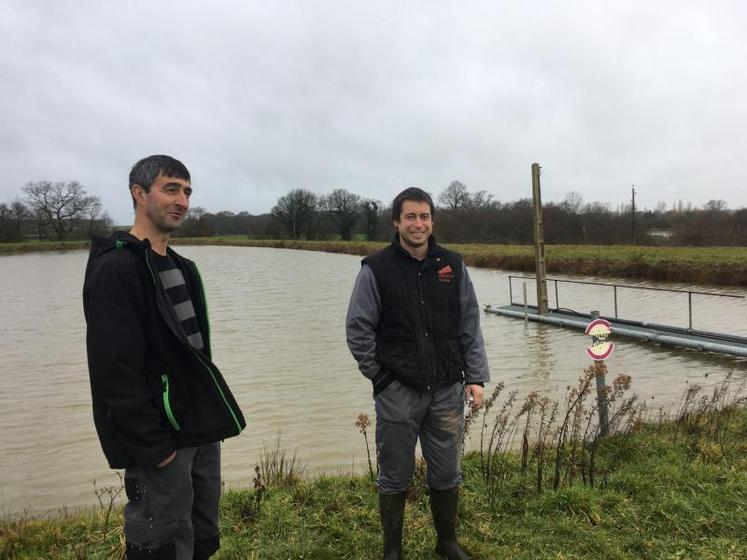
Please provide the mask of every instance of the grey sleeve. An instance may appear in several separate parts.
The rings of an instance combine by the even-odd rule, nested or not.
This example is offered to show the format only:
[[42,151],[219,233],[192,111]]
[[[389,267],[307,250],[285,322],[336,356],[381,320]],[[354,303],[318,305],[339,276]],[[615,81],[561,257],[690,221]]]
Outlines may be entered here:
[[459,297],[461,312],[458,334],[463,356],[467,366],[465,373],[466,383],[483,383],[490,380],[489,368],[486,354],[484,341],[480,326],[480,311],[475,292],[465,264],[462,262],[462,281],[459,288]]
[[346,318],[346,330],[347,344],[363,375],[372,380],[378,374],[381,369],[375,358],[376,354],[376,329],[378,325],[381,311],[380,302],[380,296],[375,276],[369,266],[364,264],[361,268],[357,277],[350,300]]

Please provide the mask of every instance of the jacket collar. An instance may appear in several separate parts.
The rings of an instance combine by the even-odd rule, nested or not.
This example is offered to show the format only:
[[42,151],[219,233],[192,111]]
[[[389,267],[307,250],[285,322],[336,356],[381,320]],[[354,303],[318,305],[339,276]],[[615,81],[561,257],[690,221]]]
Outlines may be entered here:
[[[154,251],[148,238],[141,240],[126,231],[115,231],[107,238],[93,236],[93,243],[104,250],[129,248],[141,252]],[[172,257],[181,258],[170,246],[167,246],[167,255]]]

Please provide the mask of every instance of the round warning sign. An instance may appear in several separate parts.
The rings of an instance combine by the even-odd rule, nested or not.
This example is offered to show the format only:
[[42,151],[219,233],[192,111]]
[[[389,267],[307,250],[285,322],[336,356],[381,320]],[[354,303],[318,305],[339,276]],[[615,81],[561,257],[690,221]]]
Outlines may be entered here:
[[586,348],[587,355],[594,360],[598,361],[602,361],[610,357],[614,350],[614,344],[606,339],[611,335],[611,327],[609,321],[602,319],[595,319],[585,328],[585,334],[590,335],[593,340],[592,345]]

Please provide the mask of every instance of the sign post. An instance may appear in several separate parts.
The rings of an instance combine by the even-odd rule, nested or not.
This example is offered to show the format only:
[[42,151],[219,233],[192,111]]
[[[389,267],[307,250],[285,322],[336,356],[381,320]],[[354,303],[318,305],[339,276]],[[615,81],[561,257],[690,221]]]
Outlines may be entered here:
[[600,422],[600,435],[605,436],[609,429],[609,421],[608,406],[606,388],[606,367],[604,360],[610,357],[614,350],[614,344],[607,340],[611,333],[610,323],[604,319],[599,318],[599,311],[591,311],[591,320],[584,333],[592,337],[592,345],[586,348],[587,355],[594,360],[594,368],[597,392],[598,410]]

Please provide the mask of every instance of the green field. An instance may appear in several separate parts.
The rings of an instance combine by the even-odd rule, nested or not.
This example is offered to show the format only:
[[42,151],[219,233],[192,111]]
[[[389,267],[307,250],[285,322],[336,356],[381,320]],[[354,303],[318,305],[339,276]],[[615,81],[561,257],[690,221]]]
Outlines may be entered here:
[[[747,247],[674,247],[546,245],[547,273],[692,283],[710,285],[747,287]],[[175,238],[172,244],[271,247],[366,255],[384,246],[384,243],[359,241],[344,242],[336,241],[255,240],[240,236],[201,238]],[[534,269],[534,251],[532,246],[482,244],[445,244],[450,248],[462,253],[468,265],[473,266],[531,273]],[[35,242],[0,244],[0,255],[34,251],[53,251],[82,249],[88,246],[86,241],[67,242]]]
[[[530,560],[649,560],[660,559],[735,560],[747,558],[747,412],[737,409],[716,429],[694,434],[676,423],[638,425],[630,436],[612,438],[599,459],[601,465],[613,456],[616,465],[593,488],[580,482],[537,492],[533,482],[510,472],[492,504],[480,472],[480,456],[472,453],[464,461],[465,480],[460,510],[460,535],[475,560],[513,559]],[[222,498],[222,548],[214,558],[221,560],[272,559],[338,559],[363,560],[380,558],[380,539],[375,490],[368,476],[326,476],[267,486],[259,500],[255,489],[228,490]],[[117,509],[106,524],[104,511],[44,520],[22,519],[0,521],[0,559],[90,559],[121,558],[123,545],[121,512]],[[434,536],[421,472],[411,490],[406,511],[405,548],[408,559],[431,559]]]

